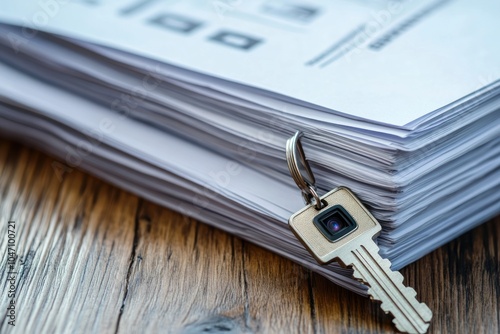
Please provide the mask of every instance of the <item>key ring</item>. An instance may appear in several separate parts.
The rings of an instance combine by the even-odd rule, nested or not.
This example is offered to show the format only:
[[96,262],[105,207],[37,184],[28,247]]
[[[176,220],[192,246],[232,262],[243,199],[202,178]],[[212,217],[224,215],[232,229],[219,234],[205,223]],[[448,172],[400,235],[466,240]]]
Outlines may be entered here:
[[292,177],[302,193],[302,195],[306,204],[312,204],[312,200],[314,199],[316,209],[321,210],[324,206],[316,191],[315,179],[309,164],[305,157],[305,156],[300,139],[303,135],[299,130],[292,137],[287,140],[286,147],[286,158],[289,170]]

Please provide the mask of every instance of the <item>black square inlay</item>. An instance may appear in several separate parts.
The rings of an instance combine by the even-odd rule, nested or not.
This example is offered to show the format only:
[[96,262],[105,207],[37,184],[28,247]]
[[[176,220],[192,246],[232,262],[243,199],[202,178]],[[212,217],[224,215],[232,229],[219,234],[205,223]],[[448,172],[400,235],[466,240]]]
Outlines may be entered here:
[[340,205],[336,205],[319,214],[312,220],[314,224],[326,238],[332,242],[338,241],[340,239],[356,229],[357,228],[357,224],[350,214]]

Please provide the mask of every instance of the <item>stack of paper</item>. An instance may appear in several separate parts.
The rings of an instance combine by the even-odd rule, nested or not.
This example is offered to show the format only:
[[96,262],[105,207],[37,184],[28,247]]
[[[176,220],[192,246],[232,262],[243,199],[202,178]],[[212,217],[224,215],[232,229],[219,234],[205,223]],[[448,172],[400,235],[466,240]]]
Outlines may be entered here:
[[54,163],[54,171],[62,175],[80,167],[128,190],[249,240],[302,264],[359,293],[364,289],[337,265],[319,266],[290,232],[286,223],[289,216],[303,207],[301,195],[288,172],[284,152],[286,139],[299,129],[305,133],[304,148],[315,173],[320,195],[338,185],[349,187],[367,205],[384,227],[379,240],[382,255],[389,257],[397,270],[500,212],[500,44],[498,40],[500,5],[493,1],[468,2],[460,0],[355,2],[339,1],[277,1],[227,2],[169,1],[142,0],[123,5],[122,1],[60,1],[32,2],[22,0],[0,6],[0,128],[5,135],[24,140],[60,157],[63,163]]

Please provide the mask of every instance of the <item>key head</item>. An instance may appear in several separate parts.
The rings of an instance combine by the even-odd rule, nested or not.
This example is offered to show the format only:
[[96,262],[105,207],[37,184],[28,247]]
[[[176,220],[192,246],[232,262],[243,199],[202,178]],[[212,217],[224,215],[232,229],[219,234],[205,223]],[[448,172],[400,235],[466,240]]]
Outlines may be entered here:
[[342,187],[338,187],[323,196],[321,200],[328,204],[322,209],[318,210],[312,205],[308,206],[291,216],[289,220],[289,226],[297,237],[317,260],[321,264],[325,264],[341,257],[343,252],[349,252],[354,247],[376,237],[380,233],[381,227],[377,221],[349,189]]

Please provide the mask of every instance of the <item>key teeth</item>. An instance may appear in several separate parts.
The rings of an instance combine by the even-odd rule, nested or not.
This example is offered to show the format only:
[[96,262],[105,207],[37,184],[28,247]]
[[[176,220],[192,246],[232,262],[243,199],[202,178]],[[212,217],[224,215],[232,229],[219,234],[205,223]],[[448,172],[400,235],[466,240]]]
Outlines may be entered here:
[[381,300],[380,296],[378,296],[376,292],[371,288],[369,288],[368,291],[369,296],[372,301],[376,301],[381,302]]
[[393,323],[398,330],[399,331],[405,333],[425,334],[430,324],[429,323],[425,323],[423,326],[423,327],[416,331],[409,330],[409,329],[404,327],[395,317],[393,320]]
[[381,303],[380,306],[382,310],[383,310],[385,314],[387,314],[391,313],[392,316],[394,316],[394,315],[387,306],[389,305],[386,303]]
[[387,304],[386,303],[382,303],[381,302],[380,307],[385,314],[390,314],[393,318],[393,314],[388,308],[387,310],[387,306],[383,304]]
[[429,323],[432,318],[432,312],[425,303],[420,303],[420,304],[425,306],[426,311],[421,313],[422,318],[424,321],[421,326],[420,331],[415,331],[413,332],[407,328],[400,322],[398,318],[394,317],[394,314],[389,307],[390,307],[390,304],[385,303],[381,303],[380,306],[382,310],[383,310],[385,314],[390,314],[393,318],[393,322],[399,331],[405,333],[426,333],[428,328],[430,324]]
[[[419,303],[416,299],[417,292],[412,288],[403,285],[404,277],[397,271],[392,271],[391,266],[391,262],[387,259],[383,259],[376,255],[373,249],[368,246],[352,252],[355,257],[345,259],[352,261],[353,277],[364,284],[368,287],[368,293],[372,301],[378,301],[382,310],[387,314],[391,314],[394,324],[399,331],[407,333],[426,333],[430,321],[432,317],[432,311],[423,303]],[[401,302],[398,298],[403,298],[406,302]],[[392,281],[394,284],[388,284],[387,280]],[[392,289],[400,290],[396,294]],[[389,289],[389,292],[383,289]]]
[[389,314],[393,317],[393,321],[392,321],[398,330],[399,331],[405,333],[426,333],[428,328],[430,324],[430,320],[432,319],[432,312],[425,303],[419,303],[424,306],[426,310],[421,313],[422,318],[424,321],[418,331],[411,331],[414,330],[406,327],[400,322],[398,318],[394,317],[394,313],[390,310],[390,304],[384,302],[380,304],[380,308],[383,310],[385,314]]
[[390,305],[389,306],[391,305],[386,303],[381,303],[380,306],[382,310],[383,310],[385,314],[390,314],[390,315],[393,319],[392,321],[395,326],[398,330],[399,332],[406,333],[425,334],[430,324],[431,323],[429,323],[432,317],[432,313],[428,307],[423,303],[427,309],[428,310],[428,314],[422,314],[424,322],[422,323],[420,328],[415,331],[414,332],[414,328],[410,328],[406,327],[400,322],[398,318],[394,317],[394,313],[386,306]]
[[411,296],[415,298],[417,296],[417,292],[411,287],[406,287],[407,291]]
[[[433,314],[432,315],[432,311],[424,302],[420,303],[420,308],[421,306],[422,310],[421,314],[424,321],[429,322],[431,321]],[[424,309],[425,307],[425,311]]]
[[381,266],[383,266],[390,270],[393,274],[393,280],[399,283],[403,283],[404,279],[404,276],[398,271],[393,271],[391,268],[392,264],[389,259],[385,258],[380,261]]
[[353,272],[353,277],[358,281],[365,284],[367,283],[364,279],[362,275],[361,275],[359,271],[355,270]]
[[391,269],[392,263],[386,258],[384,258],[379,262],[388,268]]
[[399,283],[403,283],[404,279],[404,277],[399,271],[395,271],[393,272],[394,274],[394,279],[398,281]]

